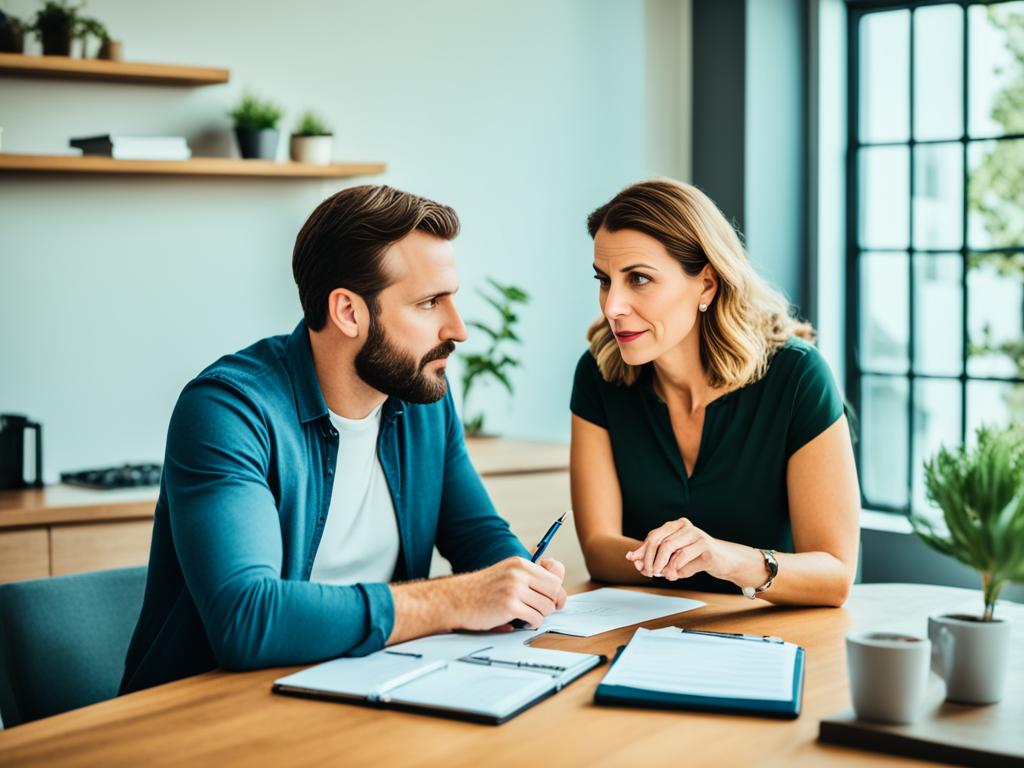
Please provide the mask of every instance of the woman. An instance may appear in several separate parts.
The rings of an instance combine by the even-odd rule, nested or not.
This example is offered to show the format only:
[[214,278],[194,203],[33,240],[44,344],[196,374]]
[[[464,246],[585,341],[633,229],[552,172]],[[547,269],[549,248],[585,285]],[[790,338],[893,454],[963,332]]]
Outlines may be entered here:
[[595,580],[639,584],[657,577],[690,589],[742,592],[777,603],[842,605],[854,580],[858,554],[859,488],[843,404],[825,360],[811,343],[812,328],[791,318],[789,303],[762,280],[749,263],[738,236],[711,200],[693,186],[662,178],[629,186],[589,216],[588,229],[594,240],[594,268],[603,316],[588,331],[590,347],[577,366],[572,396],[571,480],[575,522],[589,572]]

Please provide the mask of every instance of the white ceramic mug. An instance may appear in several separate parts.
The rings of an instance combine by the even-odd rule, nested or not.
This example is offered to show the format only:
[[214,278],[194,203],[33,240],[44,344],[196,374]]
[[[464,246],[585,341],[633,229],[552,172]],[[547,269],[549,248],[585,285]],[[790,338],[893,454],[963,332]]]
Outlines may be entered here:
[[946,681],[946,698],[951,701],[972,704],[991,704],[1001,699],[1005,685],[1010,643],[1010,623],[1004,620],[984,621],[972,616],[962,615],[937,615],[928,618],[928,635],[932,643],[932,669]]
[[931,658],[931,642],[926,638],[904,633],[879,631],[863,631],[848,634],[846,638],[847,660],[851,696],[855,712],[860,719],[887,723],[912,723],[920,716],[928,683]]

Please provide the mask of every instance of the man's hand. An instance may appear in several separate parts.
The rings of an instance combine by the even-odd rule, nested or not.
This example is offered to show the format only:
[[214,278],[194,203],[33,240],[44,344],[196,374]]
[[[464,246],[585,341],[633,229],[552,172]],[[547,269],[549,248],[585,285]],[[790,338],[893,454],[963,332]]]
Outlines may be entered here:
[[395,643],[425,635],[459,629],[474,630],[490,630],[507,626],[513,619],[519,619],[534,627],[538,627],[545,617],[565,605],[566,595],[563,584],[565,569],[559,561],[545,558],[535,564],[521,557],[510,557],[482,570],[434,580],[390,585],[394,601],[394,625],[388,644]]
[[519,619],[534,627],[539,626],[543,619],[565,605],[566,595],[563,585],[564,566],[556,560],[544,559],[536,564],[519,557],[510,557],[488,568],[449,579],[446,587],[458,585],[463,599],[457,610],[460,619],[458,628],[474,630],[489,630]]

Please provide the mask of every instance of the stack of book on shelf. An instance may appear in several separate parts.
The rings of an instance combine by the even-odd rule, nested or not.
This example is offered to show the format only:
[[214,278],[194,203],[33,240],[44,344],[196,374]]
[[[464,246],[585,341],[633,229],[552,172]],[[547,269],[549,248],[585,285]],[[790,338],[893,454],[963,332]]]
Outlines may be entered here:
[[108,134],[97,136],[73,138],[69,141],[70,146],[81,149],[84,155],[97,155],[126,160],[185,160],[191,158],[191,151],[184,137],[172,136],[129,136]]

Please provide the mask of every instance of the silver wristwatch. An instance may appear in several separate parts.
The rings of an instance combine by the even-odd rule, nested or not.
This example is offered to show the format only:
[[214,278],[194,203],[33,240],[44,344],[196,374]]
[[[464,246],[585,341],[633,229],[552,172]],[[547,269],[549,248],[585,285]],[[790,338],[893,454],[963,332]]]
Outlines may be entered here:
[[768,573],[768,579],[759,587],[752,587],[748,586],[742,587],[742,592],[748,599],[754,599],[755,595],[768,590],[772,585],[778,573],[778,562],[775,556],[774,550],[768,549],[760,549],[763,556]]

